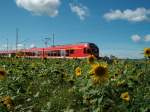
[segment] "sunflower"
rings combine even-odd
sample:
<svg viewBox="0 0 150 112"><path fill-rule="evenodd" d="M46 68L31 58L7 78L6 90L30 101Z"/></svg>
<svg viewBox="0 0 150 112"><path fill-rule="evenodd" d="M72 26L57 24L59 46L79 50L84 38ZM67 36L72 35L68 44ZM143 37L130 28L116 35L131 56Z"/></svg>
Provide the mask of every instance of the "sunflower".
<svg viewBox="0 0 150 112"><path fill-rule="evenodd" d="M78 66L75 70L75 72L76 76L80 76L81 74L81 68L79 67Z"/></svg>
<svg viewBox="0 0 150 112"><path fill-rule="evenodd" d="M123 99L123 100L128 102L130 99L129 93L127 92L125 92L121 94L120 98Z"/></svg>
<svg viewBox="0 0 150 112"><path fill-rule="evenodd" d="M95 56L94 55L90 55L87 59L88 64L94 64L95 60Z"/></svg>
<svg viewBox="0 0 150 112"><path fill-rule="evenodd" d="M2 98L1 102L2 102L4 106L6 106L9 110L13 108L14 104L14 103L11 97L10 96L6 96Z"/></svg>
<svg viewBox="0 0 150 112"><path fill-rule="evenodd" d="M98 82L98 84L106 81L107 79L108 81L108 68L106 64L98 64L94 66L93 67L91 72L92 74L92 78L94 83L97 84Z"/></svg>
<svg viewBox="0 0 150 112"><path fill-rule="evenodd" d="M6 75L6 71L2 69L0 69L0 80L1 80L5 79Z"/></svg>
<svg viewBox="0 0 150 112"><path fill-rule="evenodd" d="M150 57L150 48L144 48L144 56L146 57Z"/></svg>

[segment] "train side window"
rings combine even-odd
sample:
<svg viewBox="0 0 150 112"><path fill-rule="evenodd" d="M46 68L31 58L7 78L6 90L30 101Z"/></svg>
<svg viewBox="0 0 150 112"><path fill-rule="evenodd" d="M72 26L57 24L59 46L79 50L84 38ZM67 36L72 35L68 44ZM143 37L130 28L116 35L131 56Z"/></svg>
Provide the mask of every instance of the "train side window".
<svg viewBox="0 0 150 112"><path fill-rule="evenodd" d="M57 51L50 51L47 53L49 57L50 56L60 56L61 55L59 50L55 50Z"/></svg>
<svg viewBox="0 0 150 112"><path fill-rule="evenodd" d="M58 49L57 54L59 57L60 55L60 51Z"/></svg>
<svg viewBox="0 0 150 112"><path fill-rule="evenodd" d="M91 49L87 49L87 53L90 54L92 53Z"/></svg>
<svg viewBox="0 0 150 112"><path fill-rule="evenodd" d="M34 53L34 56L38 56L38 51L36 51L32 53Z"/></svg>
<svg viewBox="0 0 150 112"><path fill-rule="evenodd" d="M87 49L85 47L84 49L84 54L88 53L87 52Z"/></svg>
<svg viewBox="0 0 150 112"><path fill-rule="evenodd" d="M74 52L74 50L70 50L70 54L73 54Z"/></svg>
<svg viewBox="0 0 150 112"><path fill-rule="evenodd" d="M84 53L86 54L90 54L91 52L91 50L87 48L84 48Z"/></svg>
<svg viewBox="0 0 150 112"><path fill-rule="evenodd" d="M51 51L51 56L55 56L53 54L53 51Z"/></svg>
<svg viewBox="0 0 150 112"><path fill-rule="evenodd" d="M47 53L48 56L51 56L51 52L49 50Z"/></svg>
<svg viewBox="0 0 150 112"><path fill-rule="evenodd" d="M42 55L41 54L40 50L39 52L38 50L38 56Z"/></svg>
<svg viewBox="0 0 150 112"><path fill-rule="evenodd" d="M32 56L35 56L35 53L33 51Z"/></svg>
<svg viewBox="0 0 150 112"><path fill-rule="evenodd" d="M66 50L66 56L69 56L70 52L69 54L69 50Z"/></svg>
<svg viewBox="0 0 150 112"><path fill-rule="evenodd" d="M52 52L54 53L54 56L57 56L57 51Z"/></svg>

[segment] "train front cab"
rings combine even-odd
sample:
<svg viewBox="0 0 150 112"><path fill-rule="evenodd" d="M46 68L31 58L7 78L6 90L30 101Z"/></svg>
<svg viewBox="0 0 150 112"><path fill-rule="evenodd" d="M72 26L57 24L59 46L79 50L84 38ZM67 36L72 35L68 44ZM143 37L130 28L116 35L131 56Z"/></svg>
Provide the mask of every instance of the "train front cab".
<svg viewBox="0 0 150 112"><path fill-rule="evenodd" d="M93 43L89 43L87 47L85 47L83 52L85 53L83 54L89 55L87 56L92 55L93 55L98 58L99 56L99 48L97 47L98 46Z"/></svg>

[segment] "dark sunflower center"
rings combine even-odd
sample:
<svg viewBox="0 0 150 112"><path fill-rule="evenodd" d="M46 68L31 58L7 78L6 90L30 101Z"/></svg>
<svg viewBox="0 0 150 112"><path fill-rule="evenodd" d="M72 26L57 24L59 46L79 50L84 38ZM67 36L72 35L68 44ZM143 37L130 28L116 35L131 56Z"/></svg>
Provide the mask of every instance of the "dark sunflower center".
<svg viewBox="0 0 150 112"><path fill-rule="evenodd" d="M147 49L146 54L150 54L150 50L148 50Z"/></svg>
<svg viewBox="0 0 150 112"><path fill-rule="evenodd" d="M0 75L3 76L5 75L5 72L4 71L0 71Z"/></svg>
<svg viewBox="0 0 150 112"><path fill-rule="evenodd" d="M106 69L103 67L97 67L95 70L95 74L101 76L105 74L106 73Z"/></svg>
<svg viewBox="0 0 150 112"><path fill-rule="evenodd" d="M77 70L77 73L80 73L80 70Z"/></svg>
<svg viewBox="0 0 150 112"><path fill-rule="evenodd" d="M124 98L128 98L128 95L125 95Z"/></svg>

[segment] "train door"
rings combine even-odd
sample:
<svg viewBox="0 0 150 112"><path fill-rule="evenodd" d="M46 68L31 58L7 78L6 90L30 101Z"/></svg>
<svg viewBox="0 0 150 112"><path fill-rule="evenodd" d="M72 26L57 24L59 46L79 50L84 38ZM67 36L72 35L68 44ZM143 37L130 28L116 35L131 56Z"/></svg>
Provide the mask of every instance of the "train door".
<svg viewBox="0 0 150 112"><path fill-rule="evenodd" d="M9 52L8 57L11 57L11 53L10 54Z"/></svg>
<svg viewBox="0 0 150 112"><path fill-rule="evenodd" d="M61 57L61 58L65 58L66 56L66 50L62 50L60 51Z"/></svg>

